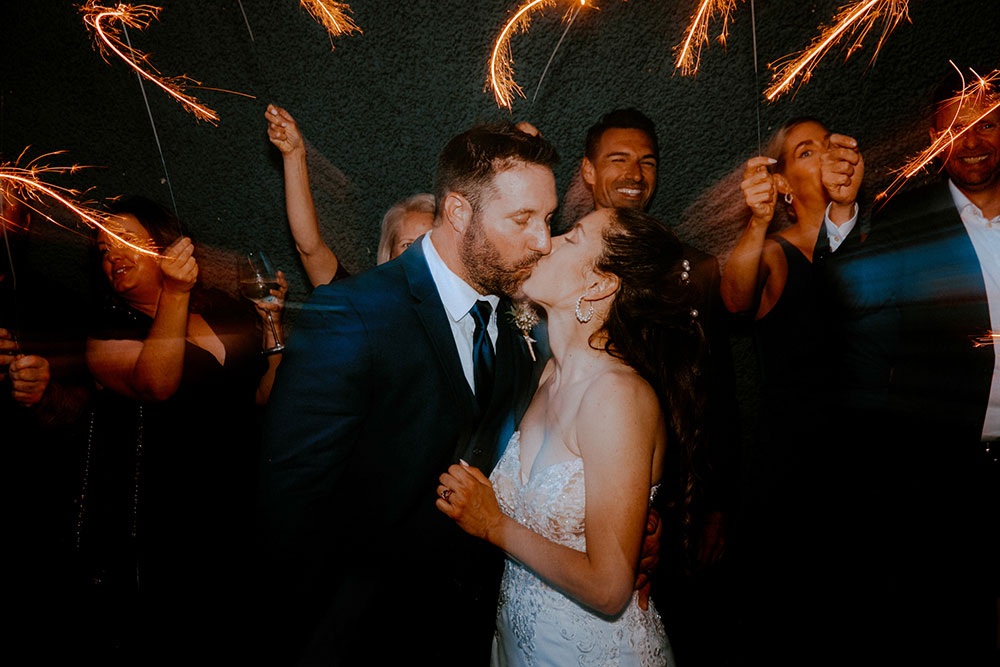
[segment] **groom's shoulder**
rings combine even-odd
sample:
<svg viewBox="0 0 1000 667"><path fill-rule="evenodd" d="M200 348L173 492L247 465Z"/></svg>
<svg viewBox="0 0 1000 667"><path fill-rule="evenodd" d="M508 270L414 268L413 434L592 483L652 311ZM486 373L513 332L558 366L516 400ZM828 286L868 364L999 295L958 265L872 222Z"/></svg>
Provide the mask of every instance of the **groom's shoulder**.
<svg viewBox="0 0 1000 667"><path fill-rule="evenodd" d="M406 273L398 262L391 261L347 278L316 287L307 303L307 307L347 302L359 310L366 310L373 307L382 308L386 302L406 297L410 291Z"/></svg>

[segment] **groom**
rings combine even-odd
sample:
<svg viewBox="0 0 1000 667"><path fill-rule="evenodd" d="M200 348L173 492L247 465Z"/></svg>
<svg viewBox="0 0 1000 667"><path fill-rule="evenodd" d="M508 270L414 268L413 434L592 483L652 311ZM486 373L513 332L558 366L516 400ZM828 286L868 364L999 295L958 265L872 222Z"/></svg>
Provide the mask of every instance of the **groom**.
<svg viewBox="0 0 1000 667"><path fill-rule="evenodd" d="M295 325L273 388L265 431L262 506L273 597L268 602L277 621L267 631L284 635L282 660L313 664L410 664L418 656L436 665L487 663L503 556L486 543L467 536L434 506L437 476L461 458L488 474L529 401L533 368L524 341L507 316L510 296L516 296L538 259L550 252L549 223L558 201L552 169L557 153L544 138L527 135L510 124L478 125L450 140L439 157L435 183L437 211L432 230L397 259L353 278L317 288Z"/></svg>

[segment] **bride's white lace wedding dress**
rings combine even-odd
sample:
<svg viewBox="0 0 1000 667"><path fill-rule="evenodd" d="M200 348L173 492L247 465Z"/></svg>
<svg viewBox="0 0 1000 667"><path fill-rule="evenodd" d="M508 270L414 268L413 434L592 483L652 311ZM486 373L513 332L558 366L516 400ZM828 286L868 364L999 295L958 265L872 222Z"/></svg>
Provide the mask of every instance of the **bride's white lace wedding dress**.
<svg viewBox="0 0 1000 667"><path fill-rule="evenodd" d="M601 616L547 585L530 570L508 557L503 575L492 659L492 665L539 667L543 665L562 667L577 665L622 666L662 666L675 664L660 618L651 602L646 612L639 608L635 593L623 613L613 618ZM524 481L521 474L519 432L515 432L491 478L501 509L520 523L550 540L580 551L587 550L584 529L585 507L584 469L582 459L577 457L534 471L530 479Z"/></svg>

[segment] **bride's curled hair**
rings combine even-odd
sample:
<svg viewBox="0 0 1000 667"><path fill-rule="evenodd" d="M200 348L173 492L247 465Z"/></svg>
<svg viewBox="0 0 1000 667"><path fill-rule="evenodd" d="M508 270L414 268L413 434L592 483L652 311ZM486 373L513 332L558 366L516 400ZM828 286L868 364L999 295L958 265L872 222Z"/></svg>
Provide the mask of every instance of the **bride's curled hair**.
<svg viewBox="0 0 1000 667"><path fill-rule="evenodd" d="M666 470L675 469L680 479L664 478L669 503L675 505L686 529L690 529L692 502L696 485L695 458L701 438L705 396L701 367L707 348L697 309L700 295L691 280L691 265L685 261L683 246L673 233L652 216L636 209L619 208L611 210L611 224L605 228L602 253L596 263L596 270L618 276L619 287L602 328L592 337L592 346L597 340L608 353L622 360L642 376L656 392L667 421L668 439L675 465L667 465Z"/></svg>

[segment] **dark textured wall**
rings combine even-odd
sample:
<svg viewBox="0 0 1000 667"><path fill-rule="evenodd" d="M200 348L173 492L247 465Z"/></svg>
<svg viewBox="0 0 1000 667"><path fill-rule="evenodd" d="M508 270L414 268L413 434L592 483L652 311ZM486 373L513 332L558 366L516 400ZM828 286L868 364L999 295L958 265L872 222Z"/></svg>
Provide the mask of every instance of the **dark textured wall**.
<svg viewBox="0 0 1000 667"><path fill-rule="evenodd" d="M512 0L353 0L349 3L364 34L337 39L334 52L325 33L293 0L243 0L256 42L251 41L237 2L163 0L160 21L130 37L165 75L186 73L210 86L255 94L256 100L206 90L196 95L222 116L217 127L199 122L163 94L147 86L150 106L180 214L204 248L229 251L258 246L272 253L291 276L296 298L308 292L284 219L280 161L265 137L264 106L274 100L296 116L313 150L310 161L324 234L354 272L373 265L381 215L396 199L430 189L436 155L447 138L476 121L508 117L532 122L557 145L564 159L556 173L561 194L571 187L585 130L604 110L632 104L646 111L658 124L663 152L653 212L693 242L723 257L739 232L742 216L736 189L742 163L757 151L758 111L763 136L789 116L811 114L826 119L833 129L855 135L865 150L872 184L884 183L887 170L925 141L923 114L927 95L953 58L958 65L998 65L996 0L916 1L873 65L867 47L844 64L842 54L831 53L797 95L767 105L756 93L767 82L766 64L804 46L841 4L834 0L759 0L755 6L761 81L754 83L750 3L739 3L725 49L714 41L704 52L697 78L673 76L672 47L680 41L697 0L597 0L578 17L553 62L535 102L529 100L562 30L558 7L536 18L529 33L514 38L515 75L530 97L516 102L512 114L499 110L483 88L491 44L516 2ZM56 150L69 151L48 161L101 166L56 180L63 185L93 189L94 198L140 193L170 204L163 168L136 77L120 62L103 62L71 1L7 0L2 8L2 92L0 152L9 161L30 144L29 157ZM68 279L83 269L84 243L77 236L47 225L36 225L32 254L52 258L51 267L67 277L67 290L84 289ZM205 263L209 279L224 280L224 274Z"/></svg>

